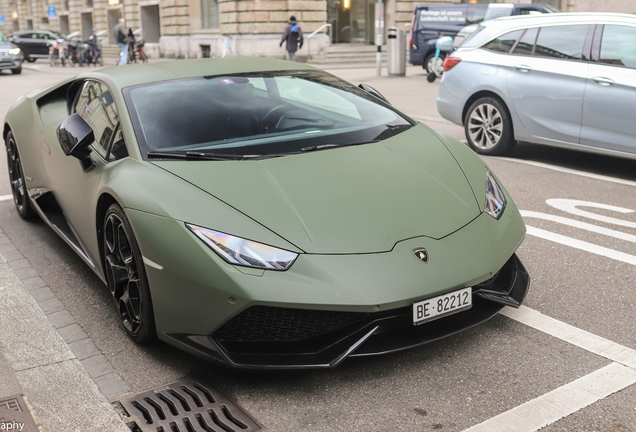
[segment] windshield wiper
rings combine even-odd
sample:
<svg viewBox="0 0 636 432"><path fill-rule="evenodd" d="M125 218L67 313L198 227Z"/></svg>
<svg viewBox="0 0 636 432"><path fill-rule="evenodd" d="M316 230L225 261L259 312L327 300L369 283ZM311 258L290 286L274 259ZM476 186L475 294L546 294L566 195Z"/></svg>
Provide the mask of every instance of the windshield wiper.
<svg viewBox="0 0 636 432"><path fill-rule="evenodd" d="M159 159L171 158L173 159L196 160L214 160L218 161L235 160L257 159L262 157L259 155L238 155L207 152L197 152L193 151L183 152L172 152L150 151L147 154L148 158Z"/></svg>
<svg viewBox="0 0 636 432"><path fill-rule="evenodd" d="M365 141L348 143L338 144L327 144L312 146L304 147L299 150L302 152L308 152L317 151L330 148L341 147L353 146L366 144L375 143L379 142L381 140L377 140L369 140Z"/></svg>

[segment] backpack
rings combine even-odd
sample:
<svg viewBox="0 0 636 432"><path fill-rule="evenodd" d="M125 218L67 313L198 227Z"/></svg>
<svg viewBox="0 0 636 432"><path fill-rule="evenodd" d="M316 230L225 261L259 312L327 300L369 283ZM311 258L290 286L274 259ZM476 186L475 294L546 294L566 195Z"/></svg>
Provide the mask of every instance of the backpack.
<svg viewBox="0 0 636 432"><path fill-rule="evenodd" d="M291 31L296 37L299 33L300 28L298 24L296 24L291 28Z"/></svg>

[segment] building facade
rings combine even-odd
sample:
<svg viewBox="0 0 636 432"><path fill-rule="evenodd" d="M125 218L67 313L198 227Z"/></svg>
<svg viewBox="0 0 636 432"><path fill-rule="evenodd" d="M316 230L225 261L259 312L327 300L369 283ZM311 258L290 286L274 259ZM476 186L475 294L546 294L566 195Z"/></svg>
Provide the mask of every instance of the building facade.
<svg viewBox="0 0 636 432"><path fill-rule="evenodd" d="M284 58L286 53L279 45L281 35L291 15L296 17L305 35L305 46L299 54L316 56L328 49L331 43L373 44L375 7L376 1L382 1L386 28L393 26L408 30L415 5L429 3L492 2L485 0L279 0L0 0L0 30L6 34L19 30L38 29L59 31L65 34L77 32L87 39L94 28L106 35L105 43L114 44L112 30L120 17L125 17L127 26L137 31L146 42L146 51L152 56L188 58L232 56L263 56ZM636 0L535 0L531 2L552 5L563 11L598 11L636 13ZM511 0L515 3L523 3L532 1Z"/></svg>

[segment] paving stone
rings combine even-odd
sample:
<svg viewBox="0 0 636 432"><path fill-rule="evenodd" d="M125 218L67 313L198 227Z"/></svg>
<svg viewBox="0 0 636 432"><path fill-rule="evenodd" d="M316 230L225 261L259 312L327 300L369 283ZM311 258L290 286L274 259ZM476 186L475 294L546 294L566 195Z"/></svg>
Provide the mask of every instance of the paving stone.
<svg viewBox="0 0 636 432"><path fill-rule="evenodd" d="M50 314L61 311L65 309L64 305L56 298L52 298L44 301L38 302L45 314Z"/></svg>
<svg viewBox="0 0 636 432"><path fill-rule="evenodd" d="M84 330L76 323L72 324L58 329L58 331L63 338L67 344L84 339L88 338L88 336Z"/></svg>
<svg viewBox="0 0 636 432"><path fill-rule="evenodd" d="M24 259L24 257L20 252L16 250L17 251L3 253L3 255L8 262Z"/></svg>
<svg viewBox="0 0 636 432"><path fill-rule="evenodd" d="M40 277L38 276L21 280L23 285L29 290L31 290L47 286L46 282Z"/></svg>
<svg viewBox="0 0 636 432"><path fill-rule="evenodd" d="M75 322L75 320L69 312L65 310L57 312L47 315L52 324L57 328L65 327Z"/></svg>
<svg viewBox="0 0 636 432"><path fill-rule="evenodd" d="M96 383L102 392L107 398L110 402L114 402L130 392L130 389L118 374L114 372L100 377L94 378Z"/></svg>
<svg viewBox="0 0 636 432"><path fill-rule="evenodd" d="M24 259L12 260L7 259L7 261L9 261L10 266L15 270L19 270L30 266L30 262L27 259L23 258Z"/></svg>
<svg viewBox="0 0 636 432"><path fill-rule="evenodd" d="M95 378L111 373L115 371L111 364L103 354L100 354L95 356L87 358L81 361L82 364L91 376Z"/></svg>
<svg viewBox="0 0 636 432"><path fill-rule="evenodd" d="M90 338L79 340L68 344L70 348L78 359L81 360L97 355L101 353Z"/></svg>
<svg viewBox="0 0 636 432"><path fill-rule="evenodd" d="M17 251L17 249L13 243L8 243L4 244L1 244L0 247L0 253L2 253L3 254L12 252Z"/></svg>
<svg viewBox="0 0 636 432"><path fill-rule="evenodd" d="M18 270L14 270L15 274L22 280L27 280L31 278L38 277L39 273L33 268L31 267L30 267Z"/></svg>
<svg viewBox="0 0 636 432"><path fill-rule="evenodd" d="M55 294L52 291L49 287L41 287L43 288L39 288L31 290L30 293L35 300L39 303L50 299L56 298Z"/></svg>

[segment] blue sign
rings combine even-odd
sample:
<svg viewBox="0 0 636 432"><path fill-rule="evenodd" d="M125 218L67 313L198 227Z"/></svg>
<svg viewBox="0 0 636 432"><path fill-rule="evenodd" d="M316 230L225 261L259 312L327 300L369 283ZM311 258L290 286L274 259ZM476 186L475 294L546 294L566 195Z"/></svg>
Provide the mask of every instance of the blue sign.
<svg viewBox="0 0 636 432"><path fill-rule="evenodd" d="M56 18L57 16L56 11L56 7L54 6L48 6L47 9L48 13L48 17L51 18Z"/></svg>
<svg viewBox="0 0 636 432"><path fill-rule="evenodd" d="M5 23L5 19L4 15L0 15L0 25L4 25Z"/></svg>

